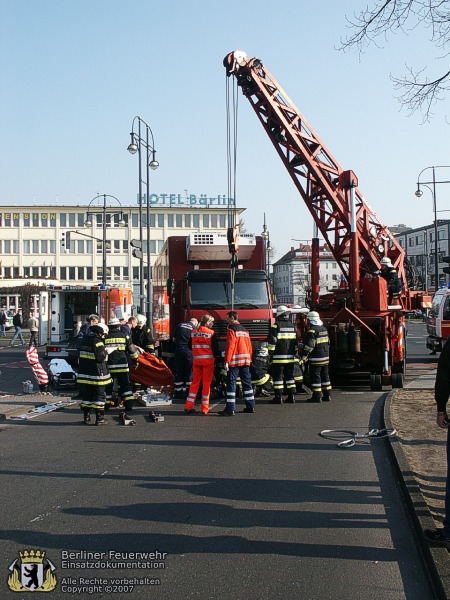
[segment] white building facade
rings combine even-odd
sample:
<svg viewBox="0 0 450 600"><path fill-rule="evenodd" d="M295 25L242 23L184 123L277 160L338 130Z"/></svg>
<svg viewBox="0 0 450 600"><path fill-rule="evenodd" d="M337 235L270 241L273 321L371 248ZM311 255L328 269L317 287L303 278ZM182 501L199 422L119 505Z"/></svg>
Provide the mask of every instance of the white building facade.
<svg viewBox="0 0 450 600"><path fill-rule="evenodd" d="M308 245L300 245L298 249L291 246L291 250L273 265L273 291L277 303L304 306L311 289L311 264L312 248ZM324 246L320 246L319 259L319 281L321 294L339 286L342 273L331 252Z"/></svg>
<svg viewBox="0 0 450 600"><path fill-rule="evenodd" d="M2 290L0 305L6 308L18 308L17 294L10 298L4 289L29 283L40 285L55 281L64 285L89 285L102 282L103 273L103 239L106 247L106 283L113 285L124 285L139 289L140 277L139 269L140 261L134 257L131 242L135 240L141 241L144 263L144 278L147 279L147 230L150 235L150 264L154 263L167 237L174 235L188 235L193 232L226 231L228 224L228 203L224 196L197 198L192 196L172 202L172 195L153 196L148 211L146 206L127 206L114 203L105 207L97 205L59 206L42 205L26 206L0 205L0 286ZM236 214L240 215L245 209L236 208ZM149 227L147 227L147 211L149 216ZM90 226L85 225L86 221L91 222Z"/></svg>

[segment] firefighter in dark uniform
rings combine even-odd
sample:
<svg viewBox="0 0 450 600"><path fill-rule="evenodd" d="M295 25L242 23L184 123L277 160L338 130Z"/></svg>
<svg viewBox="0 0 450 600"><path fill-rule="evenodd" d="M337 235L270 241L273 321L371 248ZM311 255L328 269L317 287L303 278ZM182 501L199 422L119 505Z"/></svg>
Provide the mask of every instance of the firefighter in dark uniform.
<svg viewBox="0 0 450 600"><path fill-rule="evenodd" d="M294 366L295 360L298 350L297 327L292 323L287 307L283 305L276 308L276 320L270 331L268 339L268 349L271 357L274 397L270 403L283 404L282 395L285 386L288 394L286 402L295 403L296 384L294 378Z"/></svg>
<svg viewBox="0 0 450 600"><path fill-rule="evenodd" d="M381 269L380 276L387 281L388 295L388 305L392 304L393 299L398 299L400 296L402 288L402 284L401 280L398 275L396 268L392 265L391 260L387 257L383 257L381 260Z"/></svg>
<svg viewBox="0 0 450 600"><path fill-rule="evenodd" d="M132 385L130 377L128 357L131 361L133 368L137 368L138 364L139 351L133 344L130 337L125 333L121 331L121 321L117 318L113 318L108 322L109 332L105 339L105 346L108 353L108 368L113 381L106 388L106 407L107 411L113 404L112 398L113 394L114 382L117 382L119 396L123 402L124 408L128 411L133 409L133 396Z"/></svg>
<svg viewBox="0 0 450 600"><path fill-rule="evenodd" d="M137 322L136 326L132 330L132 343L142 352L147 352L153 354L155 353L155 347L154 340L152 336L150 328L146 324L147 319L144 315L140 314L137 317Z"/></svg>
<svg viewBox="0 0 450 600"><path fill-rule="evenodd" d="M90 327L89 333L82 341L80 349L79 366L77 381L82 384L83 399L80 404L84 414L84 424L90 424L90 411L94 410L96 417L95 425L102 425L106 423L104 416L105 403L106 399L105 386L111 383L111 377L108 369L107 362L108 354L104 345L104 338L108 333L108 327L101 322Z"/></svg>
<svg viewBox="0 0 450 600"><path fill-rule="evenodd" d="M269 372L269 360L268 343L263 342L260 348L253 356L250 368L251 381L253 388L255 397L260 396L270 396L273 391L273 386Z"/></svg>
<svg viewBox="0 0 450 600"><path fill-rule="evenodd" d="M310 311L307 316L309 326L303 338L301 357L308 360L312 397L307 400L307 402L331 401L331 384L329 376L329 347L330 343L327 329L323 324L317 311Z"/></svg>
<svg viewBox="0 0 450 600"><path fill-rule="evenodd" d="M175 367L174 390L174 398L185 399L187 395L188 389L192 381L192 372L193 358L191 346L191 334L198 326L198 319L192 318L187 322L183 322L178 324L175 329L173 339L175 346Z"/></svg>

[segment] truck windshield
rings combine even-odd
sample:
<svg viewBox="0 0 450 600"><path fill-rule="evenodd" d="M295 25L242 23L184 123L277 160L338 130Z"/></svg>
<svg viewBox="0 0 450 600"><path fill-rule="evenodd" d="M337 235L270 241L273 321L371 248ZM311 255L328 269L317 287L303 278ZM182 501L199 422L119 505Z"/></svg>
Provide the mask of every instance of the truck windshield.
<svg viewBox="0 0 450 600"><path fill-rule="evenodd" d="M190 292L191 306L198 308L230 308L232 295L231 282L226 280L218 281L198 281L190 281ZM247 279L243 281L235 280L234 303L234 308L269 308L269 300L267 284L266 280L251 280Z"/></svg>

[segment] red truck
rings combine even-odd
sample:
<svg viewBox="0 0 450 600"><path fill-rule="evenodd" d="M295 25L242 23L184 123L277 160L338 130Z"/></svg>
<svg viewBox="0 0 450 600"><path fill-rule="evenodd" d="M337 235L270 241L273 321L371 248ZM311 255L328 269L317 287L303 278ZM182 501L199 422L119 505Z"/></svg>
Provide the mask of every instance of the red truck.
<svg viewBox="0 0 450 600"><path fill-rule="evenodd" d="M226 233L214 232L199 232L184 236L173 236L168 238L153 268L153 324L155 340L159 341L161 356L167 360L173 356L173 348L172 337L177 324L196 317L199 321L204 314L211 314L215 319L214 328L218 336L220 346L224 347L227 327L226 314L231 310L236 310L243 326L248 329L255 348L267 338L272 318L270 283L265 264L265 245L262 237L249 234L239 234L238 269L231 269L229 247Z"/></svg>

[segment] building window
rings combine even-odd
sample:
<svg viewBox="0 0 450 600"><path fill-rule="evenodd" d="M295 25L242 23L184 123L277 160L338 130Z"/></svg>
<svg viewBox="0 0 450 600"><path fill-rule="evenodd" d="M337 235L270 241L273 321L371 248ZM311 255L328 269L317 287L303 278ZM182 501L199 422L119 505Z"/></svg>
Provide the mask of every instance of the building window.
<svg viewBox="0 0 450 600"><path fill-rule="evenodd" d="M41 227L48 227L48 213L42 213L41 216Z"/></svg>
<svg viewBox="0 0 450 600"><path fill-rule="evenodd" d="M69 219L69 227L71 228L75 228L76 224L76 213L69 213L68 217Z"/></svg>
<svg viewBox="0 0 450 600"><path fill-rule="evenodd" d="M164 214L157 214L157 217L158 227L163 228L164 226Z"/></svg>
<svg viewBox="0 0 450 600"><path fill-rule="evenodd" d="M210 219L210 215L208 214L203 214L203 227L205 228L209 228Z"/></svg>
<svg viewBox="0 0 450 600"><path fill-rule="evenodd" d="M181 214L176 214L176 227L178 228L182 228L183 226L183 215Z"/></svg>
<svg viewBox="0 0 450 600"><path fill-rule="evenodd" d="M32 240L32 253L36 255L37 254L39 254L39 240Z"/></svg>
<svg viewBox="0 0 450 600"><path fill-rule="evenodd" d="M218 215L214 214L212 214L211 217L211 227L216 229L218 226Z"/></svg>
<svg viewBox="0 0 450 600"><path fill-rule="evenodd" d="M84 213L78 213L77 216L77 227L79 227L81 228L85 226L84 224L86 219Z"/></svg>
<svg viewBox="0 0 450 600"><path fill-rule="evenodd" d="M113 252L116 254L120 253L121 247L121 245L120 240L114 240L113 243Z"/></svg>
<svg viewBox="0 0 450 600"><path fill-rule="evenodd" d="M7 278L11 278L11 268L9 267L5 267L4 270L4 277Z"/></svg>
<svg viewBox="0 0 450 600"><path fill-rule="evenodd" d="M24 254L30 254L30 241L28 240L23 240L23 250Z"/></svg>
<svg viewBox="0 0 450 600"><path fill-rule="evenodd" d="M67 279L66 274L66 267L60 267L60 278L61 280L65 280Z"/></svg>
<svg viewBox="0 0 450 600"><path fill-rule="evenodd" d="M37 278L39 277L39 267L32 266L32 277Z"/></svg>
<svg viewBox="0 0 450 600"><path fill-rule="evenodd" d="M64 213L60 213L60 227L67 227L67 215Z"/></svg>
<svg viewBox="0 0 450 600"><path fill-rule="evenodd" d="M199 228L200 226L200 215L198 214L194 214L193 217L193 227L195 228Z"/></svg>
<svg viewBox="0 0 450 600"><path fill-rule="evenodd" d="M6 226L10 227L11 225L11 213L5 213L4 218L4 226Z"/></svg>
<svg viewBox="0 0 450 600"><path fill-rule="evenodd" d="M408 237L408 245L409 247L413 247L414 245L414 240L411 236L409 239Z"/></svg>
<svg viewBox="0 0 450 600"><path fill-rule="evenodd" d="M222 214L220 214L219 217L220 228L225 228L226 226L226 215Z"/></svg>
<svg viewBox="0 0 450 600"><path fill-rule="evenodd" d="M23 226L26 227L30 227L30 213L24 213L23 216Z"/></svg>
<svg viewBox="0 0 450 600"><path fill-rule="evenodd" d="M157 250L158 254L160 253L162 249L164 244L164 240L158 240L157 243Z"/></svg>
<svg viewBox="0 0 450 600"><path fill-rule="evenodd" d="M41 240L41 254L47 254L48 252L48 240Z"/></svg>
<svg viewBox="0 0 450 600"><path fill-rule="evenodd" d="M125 224L125 226L128 226L128 214L120 213L114 213L113 216L113 221L114 227L122 227L121 223L120 225L121 219Z"/></svg>
<svg viewBox="0 0 450 600"><path fill-rule="evenodd" d="M129 244L128 240L124 240L122 241L123 253L127 253L129 248Z"/></svg>
<svg viewBox="0 0 450 600"><path fill-rule="evenodd" d="M41 269L41 277L42 277L46 278L48 275L48 268L46 266L42 266Z"/></svg>
<svg viewBox="0 0 450 600"><path fill-rule="evenodd" d="M156 252L156 244L155 240L150 240L150 253L155 254Z"/></svg>
<svg viewBox="0 0 450 600"><path fill-rule="evenodd" d="M134 267L133 265L132 269L133 279L135 281L139 280L140 277L139 272L139 267Z"/></svg>
<svg viewBox="0 0 450 600"><path fill-rule="evenodd" d="M185 227L187 228L191 228L191 216L190 214L186 214L184 215L184 219Z"/></svg>
<svg viewBox="0 0 450 600"><path fill-rule="evenodd" d="M84 254L84 240L76 240L77 248L77 253L80 254Z"/></svg>
<svg viewBox="0 0 450 600"><path fill-rule="evenodd" d="M77 267L77 279L80 280L84 280L84 267Z"/></svg>
<svg viewBox="0 0 450 600"><path fill-rule="evenodd" d="M19 267L13 267L13 278L18 278L19 276Z"/></svg>
<svg viewBox="0 0 450 600"><path fill-rule="evenodd" d="M119 281L121 279L120 274L120 267L114 267L114 279L115 281Z"/></svg>
<svg viewBox="0 0 450 600"><path fill-rule="evenodd" d="M32 213L32 224L34 228L40 227L39 226L39 213Z"/></svg>
<svg viewBox="0 0 450 600"><path fill-rule="evenodd" d="M23 271L24 275L24 277L29 278L30 276L30 267L24 267Z"/></svg>
<svg viewBox="0 0 450 600"><path fill-rule="evenodd" d="M50 240L50 254L56 254L56 240Z"/></svg>
<svg viewBox="0 0 450 600"><path fill-rule="evenodd" d="M7 254L11 254L11 241L9 240L5 240L4 243L4 253Z"/></svg>
<svg viewBox="0 0 450 600"><path fill-rule="evenodd" d="M102 281L102 267L97 267L97 279L98 281Z"/></svg>
<svg viewBox="0 0 450 600"><path fill-rule="evenodd" d="M50 227L54 228L55 226L56 228L56 213L50 213Z"/></svg>
<svg viewBox="0 0 450 600"><path fill-rule="evenodd" d="M19 213L13 213L13 226L15 227L19 227L19 217L20 217Z"/></svg>
<svg viewBox="0 0 450 600"><path fill-rule="evenodd" d="M123 267L123 280L129 280L129 268L127 267Z"/></svg>
<svg viewBox="0 0 450 600"><path fill-rule="evenodd" d="M137 212L136 213L132 213L132 227L136 228L139 227L139 216Z"/></svg>
<svg viewBox="0 0 450 600"><path fill-rule="evenodd" d="M439 231L438 232L438 240L442 240L445 239L445 231L441 230Z"/></svg>
<svg viewBox="0 0 450 600"><path fill-rule="evenodd" d="M172 214L168 214L168 220L167 224L168 228L173 228L174 226L174 215Z"/></svg>
<svg viewBox="0 0 450 600"><path fill-rule="evenodd" d="M93 267L86 267L86 280L91 281L93 280Z"/></svg>

